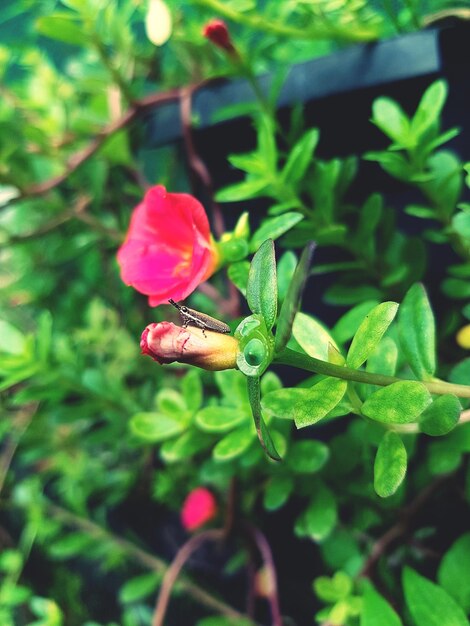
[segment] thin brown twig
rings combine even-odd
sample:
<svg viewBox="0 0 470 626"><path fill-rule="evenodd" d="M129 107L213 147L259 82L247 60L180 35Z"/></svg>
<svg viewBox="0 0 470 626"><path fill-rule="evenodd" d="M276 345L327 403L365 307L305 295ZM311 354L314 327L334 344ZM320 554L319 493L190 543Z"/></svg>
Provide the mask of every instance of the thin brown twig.
<svg viewBox="0 0 470 626"><path fill-rule="evenodd" d="M257 546L260 553L269 578L268 591L268 600L271 612L272 626L282 626L283 622L279 602L276 569L271 549L268 541L263 533L257 528L249 526L248 531L253 538Z"/></svg>
<svg viewBox="0 0 470 626"><path fill-rule="evenodd" d="M76 219L85 223L92 227L92 229L120 243L123 239L122 233L114 229L105 226L94 216L85 211L91 202L91 198L85 195L79 195L71 208L68 208L40 226L36 230L20 235L11 236L0 244L0 249L13 244L22 243L42 237L58 227L72 219Z"/></svg>
<svg viewBox="0 0 470 626"><path fill-rule="evenodd" d="M191 85L181 89L180 106L180 114L182 133L189 167L191 172L202 184L210 201L211 205L214 232L220 238L225 231L225 226L223 216L219 205L214 199L213 181L208 169L196 150L194 143L192 129L192 97L195 90Z"/></svg>
<svg viewBox="0 0 470 626"><path fill-rule="evenodd" d="M0 456L0 492L1 492L10 466L15 454L16 450L23 435L29 426L36 412L39 405L37 401L24 407L17 412L14 418L12 432L3 449Z"/></svg>
<svg viewBox="0 0 470 626"><path fill-rule="evenodd" d="M168 569L168 564L163 560L147 552L130 541L116 535L88 519L82 518L59 506L48 502L47 507L48 512L55 518L68 525L82 530L91 536L102 541L110 541L116 545L128 556L145 568L163 575ZM198 585L183 577L179 580L180 587L195 600L209 609L223 615L240 619L247 617L245 616Z"/></svg>
<svg viewBox="0 0 470 626"><path fill-rule="evenodd" d="M180 572L187 561L194 552L204 543L208 541L219 541L225 537L225 533L224 529L211 529L200 533L191 537L178 551L174 559L165 574L157 600L152 620L152 626L163 626L164 620L168 606L172 590ZM232 610L231 614L225 613L225 614L235 618L239 618L243 617L238 611Z"/></svg>
<svg viewBox="0 0 470 626"><path fill-rule="evenodd" d="M402 509L397 523L386 531L373 545L368 558L357 577L365 577L372 578L376 566L379 560L384 554L392 543L397 539L408 532L415 516L441 486L453 476L453 474L447 474L438 478L424 488L410 504Z"/></svg>
<svg viewBox="0 0 470 626"><path fill-rule="evenodd" d="M105 141L117 132L125 128L139 116L157 107L179 99L183 88L175 88L164 92L155 93L134 101L127 111L118 119L110 123L101 129L93 138L86 147L71 155L66 164L64 171L60 174L40 183L35 184L23 189L20 198L28 197L38 195L42 195L62 184L74 171L94 154L95 154ZM208 81L202 81L191 86L192 92L207 84Z"/></svg>

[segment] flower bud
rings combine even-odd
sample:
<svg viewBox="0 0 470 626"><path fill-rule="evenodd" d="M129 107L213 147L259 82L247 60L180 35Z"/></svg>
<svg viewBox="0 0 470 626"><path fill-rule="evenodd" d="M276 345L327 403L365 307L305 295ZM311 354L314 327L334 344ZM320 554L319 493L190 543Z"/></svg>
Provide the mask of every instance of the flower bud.
<svg viewBox="0 0 470 626"><path fill-rule="evenodd" d="M193 365L208 370L221 370L235 368L237 359L238 343L237 339L229 335L193 327L182 328L170 322L152 323L143 331L140 344L142 354L146 354L156 361L161 364L168 364L176 361Z"/></svg>
<svg viewBox="0 0 470 626"><path fill-rule="evenodd" d="M195 530L209 521L214 518L217 512L217 506L215 498L211 491L203 487L198 487L190 492L184 501L181 513L181 520L182 524L186 530L191 531Z"/></svg>
<svg viewBox="0 0 470 626"><path fill-rule="evenodd" d="M227 26L223 20L217 19L213 19L206 24L203 30L203 35L215 45L220 48L232 54L236 51L231 40Z"/></svg>

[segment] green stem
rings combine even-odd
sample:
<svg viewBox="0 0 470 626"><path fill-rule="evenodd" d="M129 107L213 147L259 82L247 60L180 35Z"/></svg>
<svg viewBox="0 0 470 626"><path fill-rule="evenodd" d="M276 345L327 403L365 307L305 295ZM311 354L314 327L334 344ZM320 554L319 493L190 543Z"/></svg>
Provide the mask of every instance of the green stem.
<svg viewBox="0 0 470 626"><path fill-rule="evenodd" d="M397 382L400 382L405 379L397 377L373 373L333 364L286 348L276 356L273 362L278 364L287 365L315 373L324 375L362 383L366 383L381 386L387 386ZM442 381L417 381L424 385L431 393L438 394L451 394L465 398L470 398L470 386L449 383Z"/></svg>
<svg viewBox="0 0 470 626"><path fill-rule="evenodd" d="M145 568L158 573L165 574L168 570L168 564L161 559L147 552L130 541L114 534L108 530L88 519L80 517L69 511L46 500L47 514L67 525L81 530L102 543L111 542L116 546L127 556ZM249 622L248 617L230 606L184 576L179 582L181 590L201 604L216 612L236 620Z"/></svg>
<svg viewBox="0 0 470 626"><path fill-rule="evenodd" d="M377 39L380 33L376 29L356 26L352 28L343 27L333 23L311 26L307 28L297 28L281 22L270 21L265 15L259 14L249 14L238 12L229 5L218 0L194 0L195 4L206 7L218 15L247 26L255 30L259 30L270 33L275 35L286 36L303 40L333 38L344 41L356 42L365 41L372 41Z"/></svg>

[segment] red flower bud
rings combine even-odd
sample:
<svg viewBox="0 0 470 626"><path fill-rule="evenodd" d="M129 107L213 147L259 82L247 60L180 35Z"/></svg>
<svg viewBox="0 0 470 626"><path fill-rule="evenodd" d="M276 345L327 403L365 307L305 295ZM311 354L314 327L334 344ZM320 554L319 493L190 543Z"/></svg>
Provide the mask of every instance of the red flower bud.
<svg viewBox="0 0 470 626"><path fill-rule="evenodd" d="M161 364L168 364L176 361L197 366L207 370L221 370L235 368L238 349L238 341L232 336L194 327L182 328L170 322L152 323L143 331L140 344L142 354L146 354Z"/></svg>
<svg viewBox="0 0 470 626"><path fill-rule="evenodd" d="M227 26L223 20L217 19L213 19L204 26L203 35L215 45L220 48L230 53L234 53L235 49L231 40Z"/></svg>
<svg viewBox="0 0 470 626"><path fill-rule="evenodd" d="M151 188L146 194L144 200L134 209L126 239L116 255L121 268L121 277L124 283L132 286L138 291L149 296L149 305L154 306L167 302L170 297L179 300L185 299L194 289L214 272L218 261L218 253L211 235L208 220L203 207L195 198L187 194L167 193L163 185Z"/></svg>
<svg viewBox="0 0 470 626"><path fill-rule="evenodd" d="M189 531L195 530L215 517L217 510L217 504L214 496L207 488L199 487L190 492L184 501L181 513L181 521L185 529Z"/></svg>

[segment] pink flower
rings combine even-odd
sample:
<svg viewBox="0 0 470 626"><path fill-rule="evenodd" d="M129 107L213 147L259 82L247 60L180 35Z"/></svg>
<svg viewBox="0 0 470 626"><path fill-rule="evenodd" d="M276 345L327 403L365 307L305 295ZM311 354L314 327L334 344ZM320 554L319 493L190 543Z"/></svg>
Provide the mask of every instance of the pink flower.
<svg viewBox="0 0 470 626"><path fill-rule="evenodd" d="M214 272L218 259L218 253L211 235L208 220L203 207L195 198L188 194L168 193L163 186L154 186L146 194L143 201L134 209L125 242L118 251L117 256L123 282L149 297L149 306L157 306L165 302L170 298L177 300L185 299L194 289Z"/></svg>
<svg viewBox="0 0 470 626"><path fill-rule="evenodd" d="M142 353L148 355L160 364L167 364L176 361L193 365L209 370L219 370L235 368L238 349L238 341L232 336L194 327L182 328L170 322L165 321L160 323L153 323L147 326L142 335L140 345Z"/></svg>
<svg viewBox="0 0 470 626"><path fill-rule="evenodd" d="M217 19L213 19L206 24L203 30L203 35L215 45L220 48L230 53L234 53L235 49L231 40L227 26L223 20Z"/></svg>
<svg viewBox="0 0 470 626"><path fill-rule="evenodd" d="M186 530L191 531L195 530L214 518L217 512L217 504L214 496L207 488L199 487L190 492L184 501L181 513L181 520L182 524Z"/></svg>

